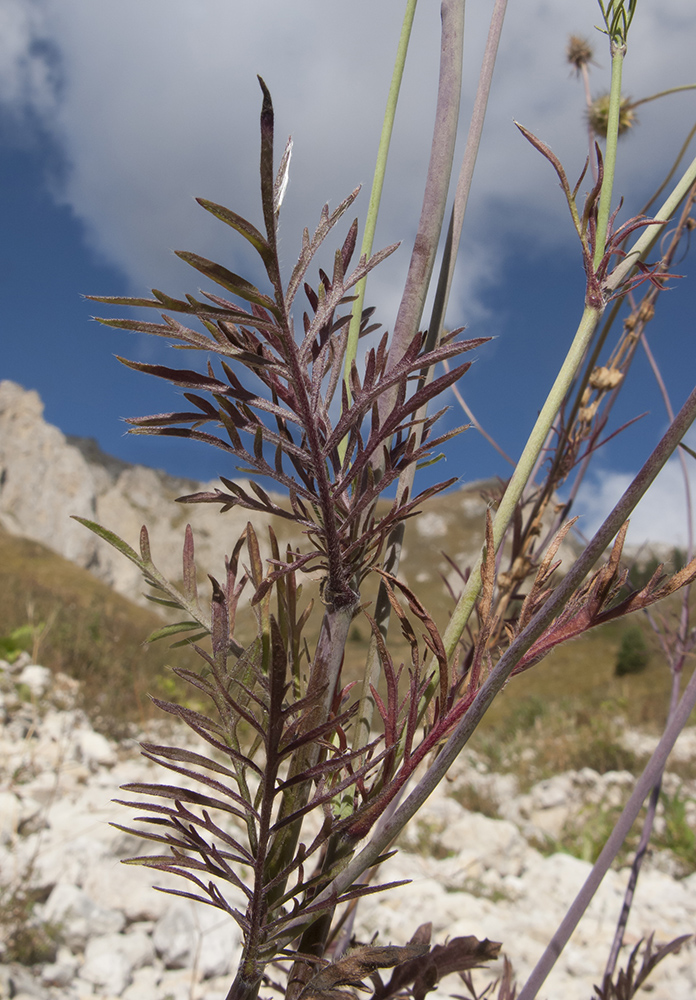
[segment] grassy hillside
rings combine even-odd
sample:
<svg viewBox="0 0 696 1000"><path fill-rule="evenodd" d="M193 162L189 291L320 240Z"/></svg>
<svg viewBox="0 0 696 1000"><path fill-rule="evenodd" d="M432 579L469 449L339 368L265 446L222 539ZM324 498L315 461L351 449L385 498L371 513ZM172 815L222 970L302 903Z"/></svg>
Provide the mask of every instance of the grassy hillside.
<svg viewBox="0 0 696 1000"><path fill-rule="evenodd" d="M143 646L143 639L162 622L154 613L119 596L85 570L71 564L39 544L0 532L0 637L28 623L35 625L33 659L81 680L85 705L96 724L105 730L117 731L127 720L142 721L154 712L147 694L172 695L177 688L167 665L191 665L201 662L187 649L171 649L164 642ZM485 720L477 740L493 734L497 743L522 729L536 729L553 743L560 731L570 729L578 734L577 753L582 757L582 740L593 740L593 731L620 717L632 725L656 728L663 724L671 681L654 637L642 619L604 628L555 652L527 674L511 681ZM407 581L432 611L441 628L445 626L453 603L443 579L448 578L456 590L457 575L444 553L457 565L464 567L476 554L482 517L478 493L459 491L443 496L422 515L412 520L407 533L404 564ZM615 678L614 667L623 631L637 623L643 628L651 655L643 673ZM347 644L345 674L348 679L357 677L370 641L370 627L364 616L355 620ZM315 605L309 631L317 630L321 611L317 581L308 581L303 589L303 604L313 598ZM395 629L391 648L396 664L408 656L408 648ZM239 620L240 639L251 639L253 624L247 611ZM375 576L364 588L364 601L373 602L378 582Z"/></svg>
<svg viewBox="0 0 696 1000"><path fill-rule="evenodd" d="M28 624L35 625L34 638L25 642L34 660L56 671L62 671L81 681L84 705L98 728L117 734L128 720L143 720L155 711L147 696L149 692L161 695L172 689L172 677L165 664L192 665L197 657L189 650L170 650L164 644L143 645L143 640L162 622L153 612L138 606L117 594L87 571L67 561L38 543L0 532L0 636L8 636L17 628Z"/></svg>

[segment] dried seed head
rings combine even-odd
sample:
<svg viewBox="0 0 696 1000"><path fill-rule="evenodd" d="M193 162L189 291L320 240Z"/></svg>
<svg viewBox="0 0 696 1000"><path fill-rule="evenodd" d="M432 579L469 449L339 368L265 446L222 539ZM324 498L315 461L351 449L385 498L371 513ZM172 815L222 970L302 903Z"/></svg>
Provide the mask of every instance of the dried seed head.
<svg viewBox="0 0 696 1000"><path fill-rule="evenodd" d="M604 367L595 367L592 372L589 379L589 383L591 387L597 390L606 391L615 388L623 379L623 373L614 368Z"/></svg>
<svg viewBox="0 0 696 1000"><path fill-rule="evenodd" d="M592 62L593 50L588 40L580 36L572 35L569 38L566 50L567 61L574 67L577 74L580 74L584 66Z"/></svg>
<svg viewBox="0 0 696 1000"><path fill-rule="evenodd" d="M607 136L610 99L610 95L606 93L595 98L588 110L587 115L589 123L595 133L603 138ZM622 97L620 103L618 135L626 133L638 123L638 118L633 106L632 98Z"/></svg>

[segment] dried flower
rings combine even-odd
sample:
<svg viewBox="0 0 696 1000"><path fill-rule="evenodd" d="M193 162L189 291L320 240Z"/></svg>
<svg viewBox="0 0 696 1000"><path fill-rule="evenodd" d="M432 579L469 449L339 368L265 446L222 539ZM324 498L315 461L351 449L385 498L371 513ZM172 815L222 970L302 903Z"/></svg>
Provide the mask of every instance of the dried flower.
<svg viewBox="0 0 696 1000"><path fill-rule="evenodd" d="M596 134L602 137L607 137L610 97L608 92L595 98L589 108L587 114L589 123ZM618 135L626 133L638 123L638 119L632 99L628 97L622 97L620 104Z"/></svg>
<svg viewBox="0 0 696 1000"><path fill-rule="evenodd" d="M566 50L567 61L573 66L578 76L584 67L591 63L594 52L588 40L580 36L572 35L569 38Z"/></svg>

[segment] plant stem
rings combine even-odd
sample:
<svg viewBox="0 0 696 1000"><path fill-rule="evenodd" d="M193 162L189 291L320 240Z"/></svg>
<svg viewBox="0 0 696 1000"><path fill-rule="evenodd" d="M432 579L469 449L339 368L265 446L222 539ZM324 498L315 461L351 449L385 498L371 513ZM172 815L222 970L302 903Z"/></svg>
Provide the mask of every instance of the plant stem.
<svg viewBox="0 0 696 1000"><path fill-rule="evenodd" d="M466 144L459 175L427 338L424 349L433 350L441 336L467 204L484 123L498 48L508 0L496 0L491 20ZM374 639L370 647L356 731L359 741L366 742L369 734L374 705L370 687L377 684L380 666ZM397 575L404 534L403 523L390 534L385 553L384 568L392 575ZM375 620L386 637L390 612L390 606L385 585L381 581L376 604ZM416 469L411 465L399 478L397 497L411 495ZM416 447L421 443L421 436L417 430ZM425 410L417 415L423 420L426 415Z"/></svg>
<svg viewBox="0 0 696 1000"><path fill-rule="evenodd" d="M604 164L604 177L599 201L595 250L593 263L596 270L599 267L605 252L615 173L621 99L621 87L623 60L626 50L625 44L617 44L612 40L611 45L612 67L610 96Z"/></svg>
<svg viewBox="0 0 696 1000"><path fill-rule="evenodd" d="M605 288L608 293L614 292L629 275L635 266L636 262L643 259L664 229L663 223L670 219L689 190L696 181L696 158L694 158L667 199L660 208L653 218L656 224L646 226L640 236L626 255L610 273L605 283Z"/></svg>
<svg viewBox="0 0 696 1000"><path fill-rule="evenodd" d="M508 0L496 0L488 33L470 125L456 189L445 250L429 328L429 342L434 347L441 335L454 274L454 266L458 252L466 209L482 134L501 34Z"/></svg>
<svg viewBox="0 0 696 1000"><path fill-rule="evenodd" d="M465 0L442 0L441 9L442 26L441 41L441 57L436 118L422 209L406 281L393 332L388 370L399 362L419 327L434 267L442 226L449 187L458 125L462 76L464 21ZM387 413L392 403L386 394L381 398L380 413Z"/></svg>
<svg viewBox="0 0 696 1000"><path fill-rule="evenodd" d="M631 103L630 107L633 109L641 105L672 94L683 91L696 89L696 84L687 84L685 85L675 86L638 100Z"/></svg>
<svg viewBox="0 0 696 1000"><path fill-rule="evenodd" d="M391 345L389 367L398 363L418 329L433 270L437 248L440 238L452 168L458 123L462 75L464 19L464 0L443 0L441 11L442 20L440 73L434 131L422 209L406 282L398 313ZM362 691L354 747L365 745L369 737L373 706L371 686L378 683L380 666L374 639L370 644L362 684ZM397 574L404 529L401 524L390 537L385 553L384 565L388 572ZM389 604L384 587L380 585L376 609L376 619L385 634L389 616ZM393 393L385 393L379 404L381 413L390 409Z"/></svg>
<svg viewBox="0 0 696 1000"><path fill-rule="evenodd" d="M371 255L386 170L388 155L400 89L417 1L407 0L406 8L381 132L372 187L365 224L361 249L361 255ZM351 366L356 357L360 326L365 296L366 278L362 278L355 287L356 297L352 310L352 315L346 347L344 369L344 379L349 399L351 398L350 379Z"/></svg>
<svg viewBox="0 0 696 1000"><path fill-rule="evenodd" d="M505 652L480 690L473 703L443 747L426 774L406 800L337 877L318 896L315 902L328 902L351 885L367 870L372 867L383 852L421 807L461 752L489 706L506 682L519 660L563 608L656 478L696 417L696 387L646 462L561 583L529 624ZM656 772L652 762L658 757L661 767L679 732L674 730L675 719L681 720L680 729L693 707L691 703L682 721L686 692L674 717L670 721L645 773L649 772L649 779L637 809L654 783ZM689 684L689 696L696 704L696 671ZM611 840L617 853L628 831L623 829L620 838Z"/></svg>
<svg viewBox="0 0 696 1000"><path fill-rule="evenodd" d="M623 944L625 931L629 917L641 868L650 842L660 796L663 775L661 771L651 791L646 815L637 849L634 857L628 882L625 892L622 907L604 974L605 979L613 977L620 950ZM680 673L673 672L668 719L672 716L677 706L679 697Z"/></svg>
<svg viewBox="0 0 696 1000"><path fill-rule="evenodd" d="M695 670L673 715L666 726L665 731L644 771L636 783L635 788L586 881L573 902L560 926L518 996L518 1000L533 1000L572 934L622 845L639 813L646 796L659 780L670 752L696 704L696 674Z"/></svg>
<svg viewBox="0 0 696 1000"><path fill-rule="evenodd" d="M604 309L586 306L571 346L530 435L512 477L509 482L493 521L493 535L496 552L499 547L546 439L547 435L581 363L588 345L594 334ZM443 638L448 657L451 657L466 626L481 588L481 569L483 562L483 553L481 553L453 613Z"/></svg>
<svg viewBox="0 0 696 1000"><path fill-rule="evenodd" d="M509 482L493 522L496 551L500 544L557 412L582 360L583 355L604 311L586 306L572 345L529 438L514 474ZM452 655L469 619L481 587L480 572L483 560L482 554L470 574L469 580L459 600L443 638L448 655ZM646 227L631 249L609 275L605 284L607 292L615 291L628 276L635 265L648 251L664 227L656 224ZM656 222L667 221L673 214L696 180L696 157L655 217Z"/></svg>

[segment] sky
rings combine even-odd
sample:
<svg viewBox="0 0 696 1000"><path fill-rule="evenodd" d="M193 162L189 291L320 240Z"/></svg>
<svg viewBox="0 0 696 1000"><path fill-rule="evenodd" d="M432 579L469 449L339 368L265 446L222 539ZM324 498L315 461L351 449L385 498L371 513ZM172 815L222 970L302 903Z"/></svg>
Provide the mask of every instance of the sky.
<svg viewBox="0 0 696 1000"><path fill-rule="evenodd" d="M144 295L154 286L176 295L199 290L198 276L172 254L190 249L260 281L243 240L196 205L196 195L220 202L260 225L258 182L259 73L274 95L277 147L292 133L294 151L281 222L282 263L290 270L305 226L315 225L324 202L334 206L359 183L364 187L354 209L363 225L381 124L405 3L401 0L292 0L99 0L4 0L0 7L0 215L4 232L1 249L0 375L41 393L47 420L71 435L94 437L106 453L204 481L232 471L224 454L200 445L125 435L123 417L178 408L176 393L168 384L123 368L114 357L173 364L179 361L159 339L102 328L90 319L98 309L83 294ZM519 455L583 311L584 276L570 218L552 169L521 136L512 122L517 119L551 146L574 181L587 154L583 88L564 58L569 33L585 35L595 47L592 94L608 90L610 59L595 0L515 0L509 4L447 320L473 337L493 337L459 385L475 415L510 455ZM420 212L437 86L439 3L422 0L416 14L374 248L401 241L401 248L371 276L366 295L384 329L392 329ZM594 529L666 428L665 409L644 356L639 353L611 430L644 411L648 413L605 448L577 500L586 533ZM693 0L642 0L631 29L623 89L635 100L670 87L696 82L693 57L696 17ZM638 126L620 143L615 202L624 197L621 221L636 213L662 179L696 118L696 91L686 91L640 107ZM678 266L683 277L662 300L647 335L677 409L694 386L696 281L692 252ZM630 538L635 545L647 538L684 545L684 502L674 459L634 517ZM472 429L450 444L436 476L467 482L508 473L505 463ZM468 0L461 133L466 133L493 0ZM466 421L452 396L444 427ZM455 155L456 178L464 141Z"/></svg>

